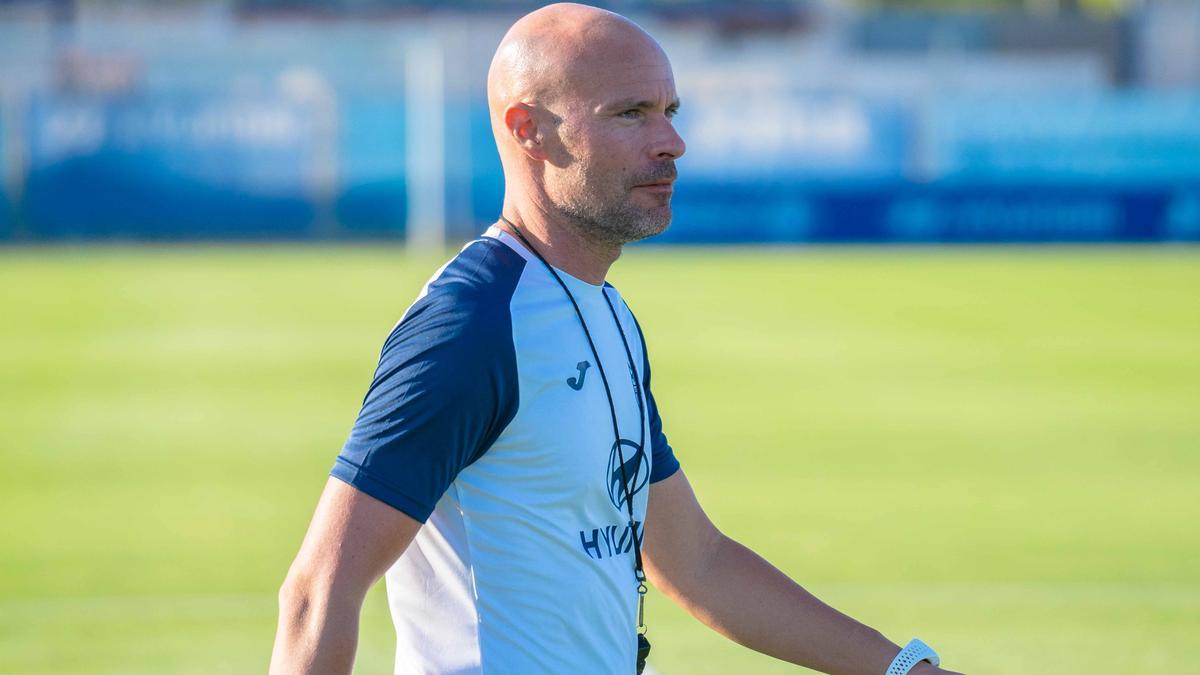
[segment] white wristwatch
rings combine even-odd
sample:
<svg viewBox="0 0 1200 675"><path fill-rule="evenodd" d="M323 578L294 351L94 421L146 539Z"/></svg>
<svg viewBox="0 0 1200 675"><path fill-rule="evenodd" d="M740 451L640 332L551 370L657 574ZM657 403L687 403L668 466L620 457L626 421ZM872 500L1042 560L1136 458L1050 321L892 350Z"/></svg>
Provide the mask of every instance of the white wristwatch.
<svg viewBox="0 0 1200 675"><path fill-rule="evenodd" d="M917 638L913 638L897 655L886 670L885 675L906 675L920 660L927 660L935 666L940 666L940 658L934 650Z"/></svg>

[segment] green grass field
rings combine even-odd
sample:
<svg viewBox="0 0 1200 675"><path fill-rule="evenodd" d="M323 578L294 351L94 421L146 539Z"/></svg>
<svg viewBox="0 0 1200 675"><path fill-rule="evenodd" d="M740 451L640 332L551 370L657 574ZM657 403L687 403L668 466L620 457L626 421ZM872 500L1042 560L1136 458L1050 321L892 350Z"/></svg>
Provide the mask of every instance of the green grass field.
<svg viewBox="0 0 1200 675"><path fill-rule="evenodd" d="M970 673L1200 673L1200 248L834 249L641 249L629 253L612 274L646 329L666 431L710 515L725 531L756 549L823 599L902 643L916 634L936 647L949 668ZM0 671L10 673L249 673L265 671L274 634L275 594L367 385L384 336L441 258L415 258L394 247L251 247L0 249ZM731 645L653 593L648 612L656 667L663 674L795 673L798 669ZM393 644L381 587L368 600L357 672L390 673Z"/></svg>

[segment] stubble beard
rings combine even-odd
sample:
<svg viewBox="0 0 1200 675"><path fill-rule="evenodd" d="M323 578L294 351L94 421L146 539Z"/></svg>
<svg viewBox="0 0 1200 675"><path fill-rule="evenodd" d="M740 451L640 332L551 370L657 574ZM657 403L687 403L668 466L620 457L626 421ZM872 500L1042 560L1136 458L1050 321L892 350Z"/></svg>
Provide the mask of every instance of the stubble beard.
<svg viewBox="0 0 1200 675"><path fill-rule="evenodd" d="M630 186L611 180L602 185L582 175L572 176L567 182L565 193L556 205L564 217L579 233L609 245L621 246L660 234L669 226L672 215L669 195L652 197L659 202L651 207L640 206L633 201L632 186L656 180L676 177L674 162L665 162L651 170L632 178Z"/></svg>

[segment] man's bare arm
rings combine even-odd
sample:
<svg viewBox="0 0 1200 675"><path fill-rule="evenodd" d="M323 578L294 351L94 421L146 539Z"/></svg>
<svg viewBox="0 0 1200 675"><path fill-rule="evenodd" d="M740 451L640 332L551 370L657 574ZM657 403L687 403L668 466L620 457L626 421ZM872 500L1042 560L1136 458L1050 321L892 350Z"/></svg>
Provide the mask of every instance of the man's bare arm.
<svg viewBox="0 0 1200 675"><path fill-rule="evenodd" d="M367 591L410 544L422 524L398 510L365 494L335 478L329 478L298 554L279 592L280 615L270 670L273 675L308 673L351 673L357 644L360 611Z"/></svg>
<svg viewBox="0 0 1200 675"><path fill-rule="evenodd" d="M786 661L834 675L883 675L900 648L877 631L823 603L751 550L722 534L706 516L682 470L651 486L644 549L647 574L652 584L706 625L739 644ZM931 675L948 673L922 661L909 672L913 675Z"/></svg>

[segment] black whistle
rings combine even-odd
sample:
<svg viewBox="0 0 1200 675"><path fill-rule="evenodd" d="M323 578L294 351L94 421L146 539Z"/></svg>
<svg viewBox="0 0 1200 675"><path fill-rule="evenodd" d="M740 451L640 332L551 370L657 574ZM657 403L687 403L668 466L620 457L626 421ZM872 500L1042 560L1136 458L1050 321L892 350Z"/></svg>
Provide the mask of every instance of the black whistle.
<svg viewBox="0 0 1200 675"><path fill-rule="evenodd" d="M645 635L639 633L637 637L638 645L636 671L639 675L643 673L646 665L646 661L651 649L651 645Z"/></svg>

